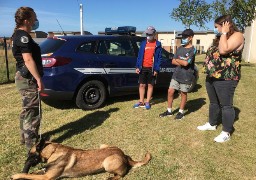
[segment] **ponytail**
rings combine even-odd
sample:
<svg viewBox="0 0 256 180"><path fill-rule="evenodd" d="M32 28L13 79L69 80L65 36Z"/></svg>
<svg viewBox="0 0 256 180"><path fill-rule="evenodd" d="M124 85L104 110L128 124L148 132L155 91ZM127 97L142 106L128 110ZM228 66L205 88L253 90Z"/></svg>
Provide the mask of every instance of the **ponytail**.
<svg viewBox="0 0 256 180"><path fill-rule="evenodd" d="M13 32L12 37L12 39L15 33L18 28L17 23L16 25Z"/></svg>
<svg viewBox="0 0 256 180"><path fill-rule="evenodd" d="M25 19L26 20L32 19L31 18L35 13L33 9L29 7L21 7L19 8L18 8L15 14L15 19L16 25L14 29L14 33L13 31L12 38L18 28L23 25Z"/></svg>

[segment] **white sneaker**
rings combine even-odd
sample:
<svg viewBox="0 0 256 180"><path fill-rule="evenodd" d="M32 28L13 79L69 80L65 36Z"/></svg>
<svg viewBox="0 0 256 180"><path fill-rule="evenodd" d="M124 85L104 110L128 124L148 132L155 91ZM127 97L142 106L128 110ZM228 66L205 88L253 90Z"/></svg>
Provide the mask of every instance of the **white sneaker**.
<svg viewBox="0 0 256 180"><path fill-rule="evenodd" d="M229 140L230 140L230 134L227 132L222 131L220 134L219 136L218 134L218 136L214 138L214 141L221 143L225 142Z"/></svg>
<svg viewBox="0 0 256 180"><path fill-rule="evenodd" d="M215 125L213 126L212 127L208 121L207 123L201 126L199 126L196 128L202 131L211 130L216 130L217 126Z"/></svg>

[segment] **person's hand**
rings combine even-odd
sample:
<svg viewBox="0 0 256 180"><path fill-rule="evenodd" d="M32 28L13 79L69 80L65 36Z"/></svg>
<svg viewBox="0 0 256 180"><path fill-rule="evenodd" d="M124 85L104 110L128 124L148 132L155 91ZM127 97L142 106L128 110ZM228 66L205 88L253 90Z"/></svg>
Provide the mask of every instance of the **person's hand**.
<svg viewBox="0 0 256 180"><path fill-rule="evenodd" d="M222 33L228 33L230 30L230 23L227 21L226 21L222 23Z"/></svg>
<svg viewBox="0 0 256 180"><path fill-rule="evenodd" d="M136 68L136 74L139 74L140 72L139 68Z"/></svg>
<svg viewBox="0 0 256 180"><path fill-rule="evenodd" d="M158 76L156 75L158 74L155 70L153 74L154 76Z"/></svg>
<svg viewBox="0 0 256 180"><path fill-rule="evenodd" d="M38 90L39 92L44 90L44 85L41 79L39 80L37 80Z"/></svg>

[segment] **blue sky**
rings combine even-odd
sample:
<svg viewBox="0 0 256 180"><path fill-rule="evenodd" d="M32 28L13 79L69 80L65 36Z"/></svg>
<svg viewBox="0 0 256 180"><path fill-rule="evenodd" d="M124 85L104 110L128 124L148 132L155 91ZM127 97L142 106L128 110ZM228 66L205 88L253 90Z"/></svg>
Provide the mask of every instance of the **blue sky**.
<svg viewBox="0 0 256 180"><path fill-rule="evenodd" d="M14 17L15 11L22 6L28 6L33 8L37 15L40 25L38 30L47 32L52 31L61 31L58 21L64 31L80 31L80 17L79 4L83 4L84 30L88 31L94 34L98 34L98 31L104 31L105 27L131 26L135 26L138 31L144 31L148 25L153 25L157 31L165 31L182 30L186 27L180 22L177 22L170 18L170 12L179 5L179 0L161 0L157 1L139 0L0 0L0 37L4 36L9 37L12 33L15 26ZM209 29L213 29L212 23L208 23L207 26ZM192 30L200 30L197 28L192 26Z"/></svg>

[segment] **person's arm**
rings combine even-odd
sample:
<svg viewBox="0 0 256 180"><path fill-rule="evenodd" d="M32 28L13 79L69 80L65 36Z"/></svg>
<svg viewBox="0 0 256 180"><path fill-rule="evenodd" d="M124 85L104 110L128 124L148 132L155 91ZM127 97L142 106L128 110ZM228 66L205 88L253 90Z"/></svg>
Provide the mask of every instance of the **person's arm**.
<svg viewBox="0 0 256 180"><path fill-rule="evenodd" d="M138 75L140 72L141 60L142 62L144 52L145 46L146 41L142 41L141 44L141 46L140 46L137 58L136 65L135 64L136 69L135 71Z"/></svg>
<svg viewBox="0 0 256 180"><path fill-rule="evenodd" d="M229 22L223 22L222 27L222 35L221 35L218 48L219 48L219 53L222 55L224 55L233 51L239 48L244 42L244 38L242 33L240 32L234 32L227 40L227 33L231 30L229 29L230 25Z"/></svg>
<svg viewBox="0 0 256 180"><path fill-rule="evenodd" d="M188 66L194 58L196 51L196 50L197 49L193 48L195 50L191 51L190 50L189 56L185 59L176 59L178 58L174 59L174 60L172 64L182 66Z"/></svg>
<svg viewBox="0 0 256 180"><path fill-rule="evenodd" d="M36 66L35 61L34 61L31 53L22 53L22 54L24 61L25 64L29 71L36 80L37 82L39 92L40 90L41 92L44 88L44 86L42 82L41 76L40 76Z"/></svg>
<svg viewBox="0 0 256 180"><path fill-rule="evenodd" d="M159 45L155 53L156 53L156 69L154 71L153 75L156 76L157 76L157 75L160 71L161 65L163 60L162 59L162 46L161 42L158 41Z"/></svg>
<svg viewBox="0 0 256 180"><path fill-rule="evenodd" d="M180 66L181 65L178 60L180 59L172 59L172 64L178 66Z"/></svg>
<svg viewBox="0 0 256 180"><path fill-rule="evenodd" d="M181 65L178 60L179 60L179 56L178 56L180 49L180 47L179 47L173 57L172 62L173 65L180 66Z"/></svg>
<svg viewBox="0 0 256 180"><path fill-rule="evenodd" d="M175 63L179 65L180 66L187 66L189 64L188 61L189 57L185 60L175 59Z"/></svg>

